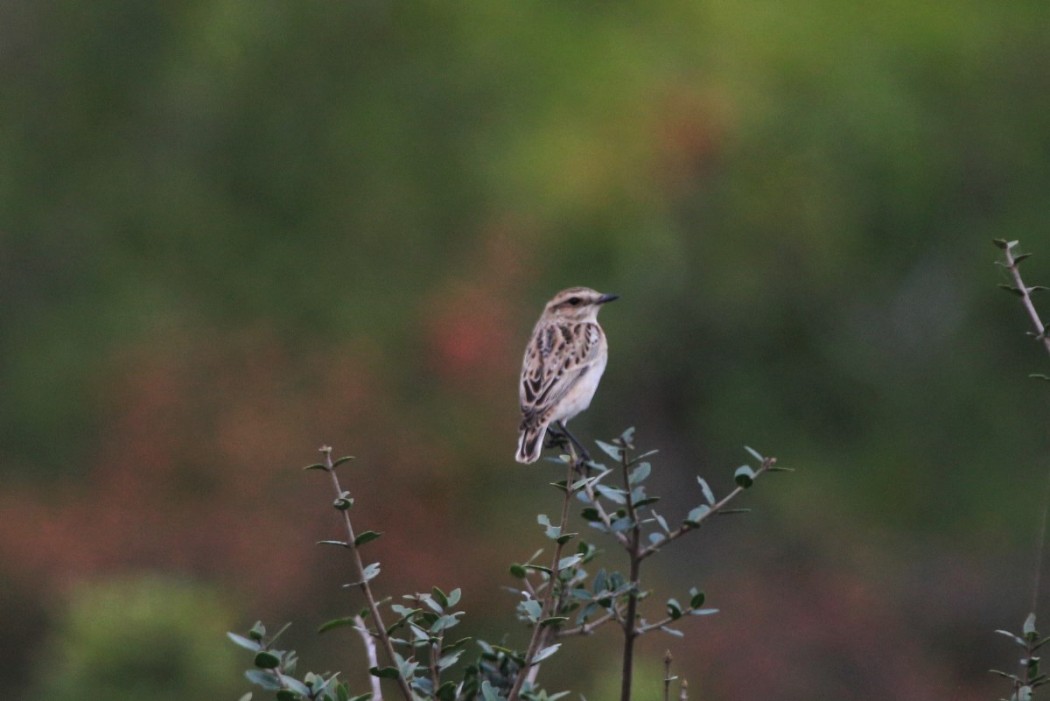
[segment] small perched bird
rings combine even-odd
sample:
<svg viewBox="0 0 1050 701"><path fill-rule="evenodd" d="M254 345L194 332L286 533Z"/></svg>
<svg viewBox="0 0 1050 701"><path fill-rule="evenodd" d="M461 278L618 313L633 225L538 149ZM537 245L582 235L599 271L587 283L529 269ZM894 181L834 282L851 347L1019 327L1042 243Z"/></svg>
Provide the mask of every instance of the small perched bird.
<svg viewBox="0 0 1050 701"><path fill-rule="evenodd" d="M572 287L559 292L546 305L534 329L524 355L519 391L522 416L516 460L522 463L534 463L540 456L548 426L554 422L564 431L565 423L588 408L607 364L608 348L606 337L596 318L602 304L618 299L617 295L603 294L587 287Z"/></svg>

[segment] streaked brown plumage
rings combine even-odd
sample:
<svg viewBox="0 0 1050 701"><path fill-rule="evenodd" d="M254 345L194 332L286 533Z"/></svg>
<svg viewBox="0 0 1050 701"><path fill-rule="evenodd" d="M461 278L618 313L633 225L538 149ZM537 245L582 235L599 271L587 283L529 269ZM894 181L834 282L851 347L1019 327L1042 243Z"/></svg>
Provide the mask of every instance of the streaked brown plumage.
<svg viewBox="0 0 1050 701"><path fill-rule="evenodd" d="M606 366L608 349L605 335L596 318L601 305L616 299L616 295L602 294L586 287L573 287L560 292L548 302L534 329L524 355L519 394L522 416L516 460L523 463L533 463L540 457L547 428L551 423L566 422L588 408Z"/></svg>

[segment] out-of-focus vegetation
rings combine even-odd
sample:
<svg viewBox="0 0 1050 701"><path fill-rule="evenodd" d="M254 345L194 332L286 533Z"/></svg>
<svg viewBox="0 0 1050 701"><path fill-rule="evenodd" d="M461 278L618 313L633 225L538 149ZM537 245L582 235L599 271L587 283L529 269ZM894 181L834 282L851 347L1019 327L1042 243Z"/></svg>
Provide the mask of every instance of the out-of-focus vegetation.
<svg viewBox="0 0 1050 701"><path fill-rule="evenodd" d="M119 698L146 698L161 701L218 696L232 697L242 685L230 671L236 657L223 642L223 626L231 621L231 607L206 588L184 582L155 577L146 577L85 584L79 587L57 620L36 670L37 682L31 697L37 699L75 698L84 701L106 701Z"/></svg>
<svg viewBox="0 0 1050 701"><path fill-rule="evenodd" d="M357 604L332 593L347 573L309 546L329 525L309 507L318 492L294 470L313 447L333 441L370 460L377 477L349 487L368 496L368 520L387 533L381 546L408 564L391 589L457 585L494 618L468 621L486 634L510 620L501 559L489 557L529 528L552 473L515 466L516 376L524 340L543 302L557 288L582 283L623 295L603 318L613 356L592 410L576 421L578 435L607 435L631 423L665 451L665 486L708 466L732 465L745 441L802 470L782 488L756 498L758 526L705 533L718 568L684 555L667 577L701 581L722 610L676 651L677 669L704 698L994 698L996 681L985 672L1010 651L990 632L1024 618L1046 451L1047 387L1025 378L1047 362L1026 339L1023 312L998 290L991 238L1020 239L1038 255L1025 264L1030 285L1050 281L1046 196L1050 189L1050 9L1043 2L796 2L445 3L53 2L0 7L0 477L0 608L4 688L31 688L64 596L81 581L144 571L168 572L298 621L296 647L310 646L309 619L325 620ZM604 639L571 674L600 677ZM658 645L640 651L650 665L664 653Z"/></svg>

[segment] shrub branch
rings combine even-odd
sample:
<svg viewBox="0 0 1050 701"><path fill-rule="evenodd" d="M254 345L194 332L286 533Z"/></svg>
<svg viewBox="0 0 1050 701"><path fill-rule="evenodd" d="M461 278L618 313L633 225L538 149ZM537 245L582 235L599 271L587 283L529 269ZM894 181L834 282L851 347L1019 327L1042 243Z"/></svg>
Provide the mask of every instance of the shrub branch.
<svg viewBox="0 0 1050 701"><path fill-rule="evenodd" d="M357 579L354 585L359 589L364 597L375 628L371 634L377 638L390 664L396 666L397 657L392 642L382 618L377 601L372 591L369 581L370 577L366 572L349 515L348 509L341 510L347 535L346 547L351 551L353 565ZM320 450L324 457L324 467L331 479L337 500L346 498L339 482L332 458L332 447L324 446ZM408 701L413 701L415 697L404 675L398 674L396 681L403 697ZM374 701L381 701L381 696L373 695ZM373 681L373 692L379 685Z"/></svg>

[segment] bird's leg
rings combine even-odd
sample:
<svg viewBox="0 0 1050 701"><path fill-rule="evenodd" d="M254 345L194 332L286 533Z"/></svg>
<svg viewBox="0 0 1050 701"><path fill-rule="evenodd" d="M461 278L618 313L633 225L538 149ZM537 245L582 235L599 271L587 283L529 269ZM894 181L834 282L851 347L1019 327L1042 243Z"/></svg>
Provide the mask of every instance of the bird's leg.
<svg viewBox="0 0 1050 701"><path fill-rule="evenodd" d="M590 461L591 459L587 450L573 435L561 420L556 423L558 429L578 450L582 459L580 462L581 465Z"/></svg>
<svg viewBox="0 0 1050 701"><path fill-rule="evenodd" d="M544 448L551 449L566 451L569 446L569 440L567 436L554 425L550 425L547 429L544 442Z"/></svg>

